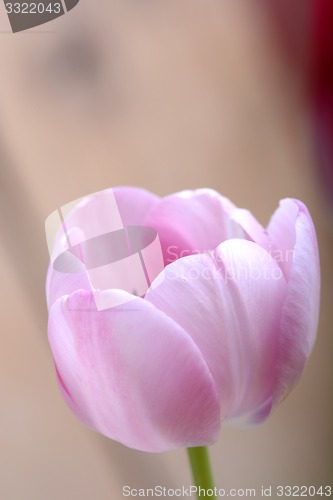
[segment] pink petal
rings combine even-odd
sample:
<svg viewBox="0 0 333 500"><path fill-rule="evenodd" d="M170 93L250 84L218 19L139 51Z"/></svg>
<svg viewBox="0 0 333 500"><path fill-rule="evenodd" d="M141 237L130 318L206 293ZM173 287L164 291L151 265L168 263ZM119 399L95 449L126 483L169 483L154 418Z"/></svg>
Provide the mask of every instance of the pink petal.
<svg viewBox="0 0 333 500"><path fill-rule="evenodd" d="M221 402L222 418L234 418L239 417L251 422L262 420L270 412L275 374L279 329L282 307L286 291L286 282L278 265L267 252L258 245L244 240L233 239L223 242L214 252L186 257L175 262L166 267L164 280L147 292L146 298L181 326L193 339L202 353L215 380Z"/></svg>
<svg viewBox="0 0 333 500"><path fill-rule="evenodd" d="M109 437L131 447L144 451L158 452L181 446L206 445L216 441L220 426L220 409L214 381L197 346L182 328L147 301L136 298L120 306L97 312L91 292L77 291L70 296L60 299L51 307L49 319L49 339L59 377L59 383L63 396L74 413L86 424ZM118 290L100 292L106 294L127 294Z"/></svg>
<svg viewBox="0 0 333 500"><path fill-rule="evenodd" d="M52 263L50 263L47 274L46 283L46 295L48 308L50 308L55 301L60 298L64 296L69 295L75 291L81 289L87 290L91 290L91 287L89 279L88 274L85 270L79 273L65 273L58 271L54 269Z"/></svg>
<svg viewBox="0 0 333 500"><path fill-rule="evenodd" d="M151 211L157 206L160 201L160 198L154 194L144 189L132 187L115 187L113 191L124 226L134 226L147 225L144 222Z"/></svg>
<svg viewBox="0 0 333 500"><path fill-rule="evenodd" d="M279 264L287 279L289 278L293 257L293 251L295 244L296 237L295 228L295 224L299 211L298 205L292 199L285 199L280 201L280 205L273 215L267 228L267 232L271 243L271 249L272 255Z"/></svg>
<svg viewBox="0 0 333 500"><path fill-rule="evenodd" d="M148 215L144 224L152 227L158 232L162 247L166 265L183 256L201 252L205 250L214 249L219 243L235 234L234 224L230 220L229 215L235 207L230 201L211 189L200 189L193 191L183 191L163 198Z"/></svg>
<svg viewBox="0 0 333 500"><path fill-rule="evenodd" d="M118 187L111 189L107 189L93 194L83 199L79 202L65 219L66 225L68 230L72 230L77 227L90 238L95 236L99 236L122 227L132 225L144 225L144 220L152 209L158 202L159 198L155 195L143 189L131 187Z"/></svg>
<svg viewBox="0 0 333 500"><path fill-rule="evenodd" d="M277 247L282 248L283 252L292 251L292 256L287 263L288 290L283 310L279 347L279 361L276 380L275 401L279 402L298 380L311 353L316 336L319 314L320 288L320 272L318 248L315 230L310 214L304 204L297 200L286 199L281 201L281 205L276 212L268 229L270 236Z"/></svg>

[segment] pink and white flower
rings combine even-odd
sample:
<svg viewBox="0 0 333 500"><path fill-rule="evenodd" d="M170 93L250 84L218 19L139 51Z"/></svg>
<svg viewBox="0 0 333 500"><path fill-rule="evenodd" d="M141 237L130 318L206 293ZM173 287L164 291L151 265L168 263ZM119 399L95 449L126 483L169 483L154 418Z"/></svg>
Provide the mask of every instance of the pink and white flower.
<svg viewBox="0 0 333 500"><path fill-rule="evenodd" d="M48 333L60 389L67 404L79 419L91 428L130 447L145 451L158 452L180 447L207 445L216 441L223 421L239 421L250 424L262 422L298 381L313 347L316 336L319 309L320 275L316 234L310 214L302 202L292 199L283 199L265 230L248 210L238 209L227 199L211 189L181 192L162 198L137 188L116 188L88 197L84 206L75 206L68 218L72 230L82 231L96 222L96 213L101 224L108 216L107 203L110 196L115 197L124 226L152 227L158 234L164 258L163 280L159 274L142 297L121 289L93 290L88 272L84 267L78 273L63 273L50 265L47 278L47 296L49 311ZM98 295L119 305L98 311L94 299Z"/></svg>

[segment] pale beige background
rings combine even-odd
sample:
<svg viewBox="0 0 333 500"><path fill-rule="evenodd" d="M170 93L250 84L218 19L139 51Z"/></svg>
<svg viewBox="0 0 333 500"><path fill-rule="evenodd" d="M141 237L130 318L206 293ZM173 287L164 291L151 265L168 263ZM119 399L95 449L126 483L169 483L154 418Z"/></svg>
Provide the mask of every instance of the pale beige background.
<svg viewBox="0 0 333 500"><path fill-rule="evenodd" d="M107 187L126 184L143 186L161 195L182 189L208 186L217 189L239 205L251 209L264 225L281 197L300 197L311 210L318 232L322 265L322 305L318 341L305 373L297 388L264 425L247 431L223 427L219 441L211 450L218 487L259 488L263 485L327 485L332 479L332 318L333 248L330 203L322 197L316 174L315 157L300 78L294 68L288 67L279 50L273 27L255 2L234 0L142 1L127 0L90 2L82 0L73 12L32 32L11 35L4 11L0 5L0 162L0 275L1 279L0 422L0 498L6 500L91 500L122 499L122 486L143 487L159 485L174 487L192 483L183 450L153 456L129 450L88 430L72 416L59 395L46 335L47 315L44 296L44 282L48 259L43 226L46 216L57 207L76 198Z"/></svg>

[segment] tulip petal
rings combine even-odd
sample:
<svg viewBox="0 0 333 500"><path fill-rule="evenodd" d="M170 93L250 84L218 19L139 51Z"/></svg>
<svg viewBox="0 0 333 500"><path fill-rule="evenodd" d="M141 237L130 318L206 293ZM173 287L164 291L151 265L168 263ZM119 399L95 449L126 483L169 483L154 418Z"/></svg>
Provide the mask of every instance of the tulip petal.
<svg viewBox="0 0 333 500"><path fill-rule="evenodd" d="M160 198L156 195L144 189L131 187L115 187L113 191L121 217L124 226L143 226L148 215L158 204L160 202Z"/></svg>
<svg viewBox="0 0 333 500"><path fill-rule="evenodd" d="M285 199L280 201L280 205L273 215L267 228L267 232L271 242L272 250L272 255L277 261L288 280L291 268L293 259L293 251L296 239L295 226L296 221L299 211L297 204L290 199Z"/></svg>
<svg viewBox="0 0 333 500"><path fill-rule="evenodd" d="M52 263L50 263L47 274L46 283L46 292L47 304L49 309L55 301L65 295L69 295L75 291L80 289L91 290L91 286L88 274L86 270L76 273L65 273L58 271L54 268Z"/></svg>
<svg viewBox="0 0 333 500"><path fill-rule="evenodd" d="M250 423L260 421L266 417L271 408L273 384L275 380L275 373L279 328L281 312L286 292L286 283L280 268L268 252L255 243L244 240L233 239L223 242L213 252L185 257L166 267L163 281L148 291L146 298L181 326L190 335L201 351L215 380L221 402L222 418L241 418Z"/></svg>
<svg viewBox="0 0 333 500"><path fill-rule="evenodd" d="M288 290L282 314L280 339L279 344L279 359L274 399L276 403L280 402L298 380L302 372L313 347L316 336L319 314L320 290L320 270L317 240L314 226L310 215L304 204L297 200L287 199L281 201L280 206L275 213L268 227L269 235L276 248L287 255L292 255L285 264L285 270L288 280Z"/></svg>
<svg viewBox="0 0 333 500"><path fill-rule="evenodd" d="M220 407L214 381L198 348L189 335L170 318L143 299L130 296L126 303L110 309L98 312L91 292L80 290L67 297L60 298L50 309L49 324L49 339L58 374L59 385L65 399L72 410L84 423L105 435L126 445L143 451L158 452L181 446L206 445L216 441L220 426ZM99 292L105 294L129 294L119 290Z"/></svg>
<svg viewBox="0 0 333 500"><path fill-rule="evenodd" d="M148 215L145 221L145 225L152 227L158 232L163 252L165 264L169 264L178 258L208 250L212 250L225 239L239 235L238 229L228 215L236 208L228 199L211 189L199 189L192 191L183 191L163 198Z"/></svg>
<svg viewBox="0 0 333 500"><path fill-rule="evenodd" d="M159 198L155 195L143 189L131 187L118 187L100 191L82 199L66 217L65 221L68 229L71 230L78 228L90 238L94 236L98 236L125 226L134 225L144 225L144 220L147 215L158 202Z"/></svg>

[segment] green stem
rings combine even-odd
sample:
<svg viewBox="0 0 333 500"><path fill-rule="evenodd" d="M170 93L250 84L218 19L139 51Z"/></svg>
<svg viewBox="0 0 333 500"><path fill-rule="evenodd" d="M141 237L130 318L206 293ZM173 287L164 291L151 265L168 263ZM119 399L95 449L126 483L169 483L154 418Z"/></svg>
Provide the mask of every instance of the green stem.
<svg viewBox="0 0 333 500"><path fill-rule="evenodd" d="M209 455L207 447L195 447L187 449L192 472L193 479L196 487L197 487L197 498L203 498L207 497L204 492L208 490L212 490L216 493L210 462ZM217 499L218 496L209 494L209 499Z"/></svg>

